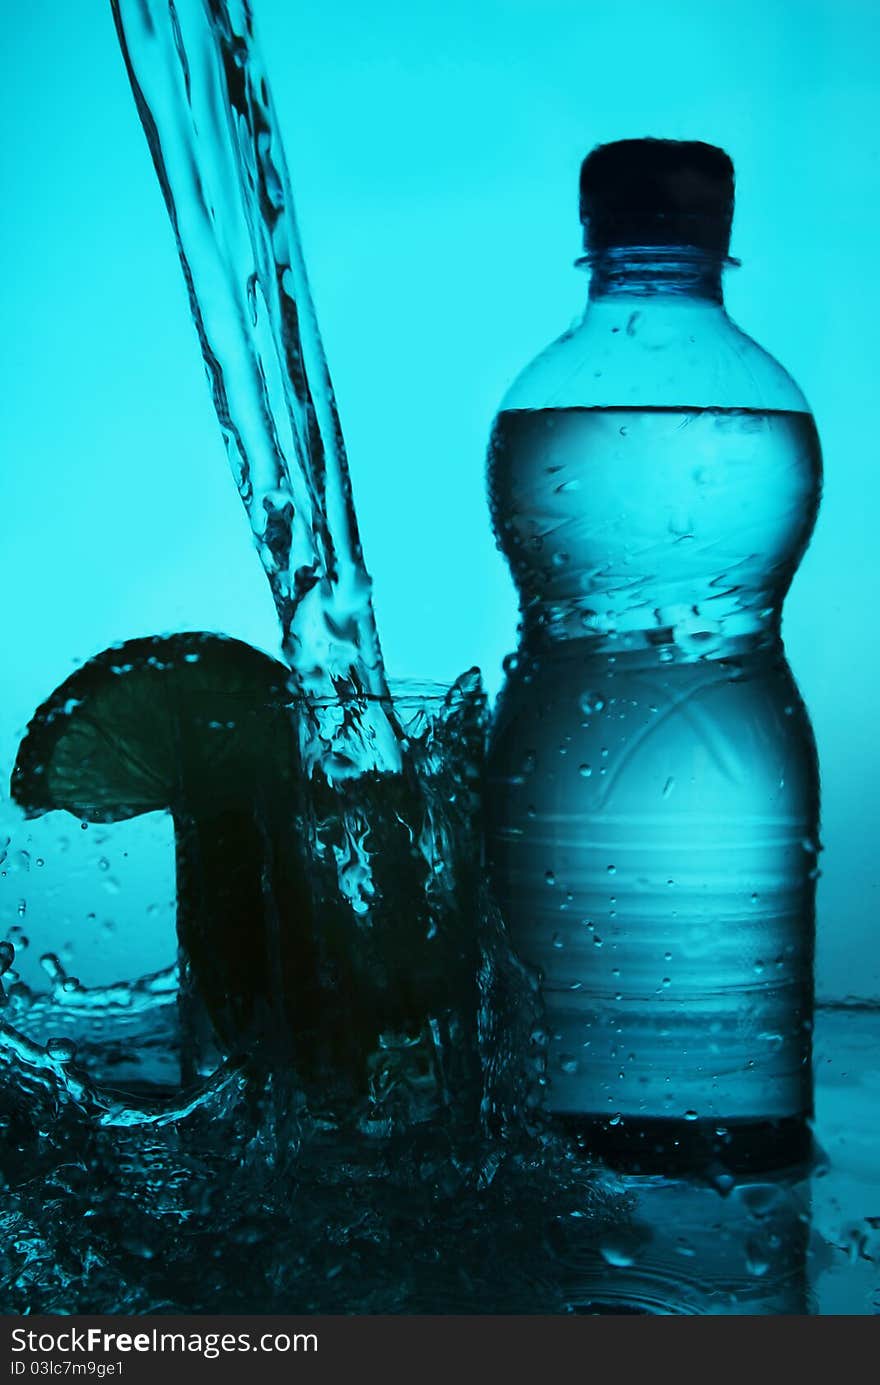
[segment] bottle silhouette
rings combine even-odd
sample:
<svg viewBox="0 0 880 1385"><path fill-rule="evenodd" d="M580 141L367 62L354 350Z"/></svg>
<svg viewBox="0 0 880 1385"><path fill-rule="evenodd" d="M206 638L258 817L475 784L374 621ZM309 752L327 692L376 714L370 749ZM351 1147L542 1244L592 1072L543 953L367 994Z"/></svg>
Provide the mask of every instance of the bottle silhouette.
<svg viewBox="0 0 880 1385"><path fill-rule="evenodd" d="M543 978L546 1108L596 1150L637 1167L718 1159L733 1167L768 1167L802 1157L808 1147L815 884L818 848L818 772L810 722L785 658L780 632L782 603L814 524L821 484L820 442L806 400L787 372L728 318L721 294L733 209L733 167L724 151L705 144L644 139L599 146L583 161L580 209L592 282L585 316L529 365L509 391L493 426L488 467L492 522L521 596L520 647L510 659L493 726L487 783L487 852L493 886L518 954Z"/></svg>

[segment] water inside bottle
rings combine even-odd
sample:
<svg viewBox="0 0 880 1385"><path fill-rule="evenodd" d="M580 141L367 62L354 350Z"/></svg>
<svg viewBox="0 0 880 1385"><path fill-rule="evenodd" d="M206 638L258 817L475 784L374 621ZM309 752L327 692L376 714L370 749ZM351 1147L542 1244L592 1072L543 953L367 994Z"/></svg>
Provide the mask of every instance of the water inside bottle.
<svg viewBox="0 0 880 1385"><path fill-rule="evenodd" d="M583 409L502 411L493 434L488 473L496 531L521 592L523 631L498 708L490 757L489 846L496 889L518 951L544 978L548 1104L557 1113L599 1123L611 1137L650 1133L666 1120L683 1140L698 1127L725 1133L739 1124L809 1116L814 896L818 847L818 774L811 728L778 638L781 602L815 520L821 459L815 426L809 414L747 409Z"/></svg>

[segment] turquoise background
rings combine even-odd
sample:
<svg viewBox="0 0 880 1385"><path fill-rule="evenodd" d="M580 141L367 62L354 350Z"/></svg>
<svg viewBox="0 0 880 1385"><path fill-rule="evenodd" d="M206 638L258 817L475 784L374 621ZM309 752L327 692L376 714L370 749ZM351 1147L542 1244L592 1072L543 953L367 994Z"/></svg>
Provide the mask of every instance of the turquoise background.
<svg viewBox="0 0 880 1385"><path fill-rule="evenodd" d="M789 367L811 400L824 444L827 486L818 529L787 604L787 648L816 724L824 781L819 994L880 998L876 841L880 791L876 704L879 481L873 431L880 307L876 263L880 162L877 116L880 9L868 0L742 0L730 4L459 0L422 4L257 0L257 14L288 150L307 259L350 452L355 494L388 666L396 674L447 678L478 662L494 689L517 623L511 585L489 530L482 468L491 414L515 372L580 310L587 282L571 265L578 252L577 175L580 158L597 141L644 134L708 139L730 150L739 177L733 248L744 264L727 279L731 314ZM80 662L121 637L185 628L222 629L270 650L278 643L274 614L214 418L172 238L116 43L108 3L31 0L6 16L0 85L4 203L2 242L3 629L5 674L0 702L0 772L5 780L21 731L37 704ZM161 816L85 833L64 815L26 824L3 802L0 841L10 837L0 885L1 927L20 926L31 938L30 958L66 942L84 982L131 973L169 959L173 932L171 832Z"/></svg>

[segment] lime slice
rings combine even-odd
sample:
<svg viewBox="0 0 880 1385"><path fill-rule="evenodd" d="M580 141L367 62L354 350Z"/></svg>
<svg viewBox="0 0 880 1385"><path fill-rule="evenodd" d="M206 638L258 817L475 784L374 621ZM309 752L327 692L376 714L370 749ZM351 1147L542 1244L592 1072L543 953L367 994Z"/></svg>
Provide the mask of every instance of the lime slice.
<svg viewBox="0 0 880 1385"><path fill-rule="evenodd" d="M199 632L131 640L106 650L72 674L35 713L20 746L11 781L12 796L31 816L62 808L89 822L112 822L159 809L192 811L195 805L236 804L269 779L287 780L295 772L297 759L292 722L286 710L288 671L282 664L238 640Z"/></svg>
<svg viewBox="0 0 880 1385"><path fill-rule="evenodd" d="M291 1010L296 1010L295 1027L314 1024L307 977L313 969L311 903L302 845L301 778L295 730L289 707L288 671L281 663L234 639L199 632L131 640L101 653L70 676L34 714L19 750L11 781L12 796L31 816L62 808L84 821L107 823L166 808L174 817L177 856L178 938L195 988L204 1001L220 1041L227 1050L249 1049L256 1039L290 1032Z"/></svg>

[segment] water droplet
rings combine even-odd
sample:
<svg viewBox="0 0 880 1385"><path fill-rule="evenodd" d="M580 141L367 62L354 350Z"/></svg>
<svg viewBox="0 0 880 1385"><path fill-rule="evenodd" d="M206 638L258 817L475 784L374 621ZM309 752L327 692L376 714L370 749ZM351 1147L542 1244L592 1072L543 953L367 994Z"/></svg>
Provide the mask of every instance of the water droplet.
<svg viewBox="0 0 880 1385"><path fill-rule="evenodd" d="M555 949L560 950L564 949L564 941L558 932L553 934L552 944Z"/></svg>
<svg viewBox="0 0 880 1385"><path fill-rule="evenodd" d="M61 1038L50 1038L47 1043L46 1050L50 1059L62 1065L70 1062L76 1057L76 1045L72 1040Z"/></svg>
<svg viewBox="0 0 880 1385"><path fill-rule="evenodd" d="M579 773L581 777L588 778L592 776L592 767L588 764L584 763L579 766Z"/></svg>
<svg viewBox="0 0 880 1385"><path fill-rule="evenodd" d="M594 714L600 713L605 707L605 700L601 693L593 691L587 691L582 694L579 700L579 705L583 714L588 717Z"/></svg>
<svg viewBox="0 0 880 1385"><path fill-rule="evenodd" d="M687 1110L684 1114L685 1121L692 1122L698 1120L698 1113L693 1110Z"/></svg>
<svg viewBox="0 0 880 1385"><path fill-rule="evenodd" d="M547 870L545 873L545 882L550 886L555 886L556 882L556 878L555 873L551 870Z"/></svg>
<svg viewBox="0 0 880 1385"><path fill-rule="evenodd" d="M671 978L667 977L663 977L661 983L662 987L667 988L671 985Z"/></svg>
<svg viewBox="0 0 880 1385"><path fill-rule="evenodd" d="M761 1277L767 1273L770 1264L768 1255L758 1238L750 1238L746 1243L746 1266L749 1273L755 1277Z"/></svg>
<svg viewBox="0 0 880 1385"><path fill-rule="evenodd" d="M568 1075L576 1074L578 1070L578 1063L576 1059L569 1055L563 1055L560 1060L560 1067L562 1072Z"/></svg>
<svg viewBox="0 0 880 1385"><path fill-rule="evenodd" d="M673 790L675 782L674 777L670 776L666 781L662 793L662 798L668 798Z"/></svg>
<svg viewBox="0 0 880 1385"><path fill-rule="evenodd" d="M736 1177L722 1167L708 1170L708 1180L718 1193L723 1197L729 1196L736 1186Z"/></svg>
<svg viewBox="0 0 880 1385"><path fill-rule="evenodd" d="M15 959L15 947L9 940L4 940L0 942L0 975L6 974Z"/></svg>
<svg viewBox="0 0 880 1385"><path fill-rule="evenodd" d="M609 864L606 869L608 874L612 875L616 874L616 868L613 864Z"/></svg>
<svg viewBox="0 0 880 1385"><path fill-rule="evenodd" d="M624 1243L611 1240L601 1243L600 1251L604 1260L611 1266L623 1268L633 1265L635 1258L633 1248Z"/></svg>

